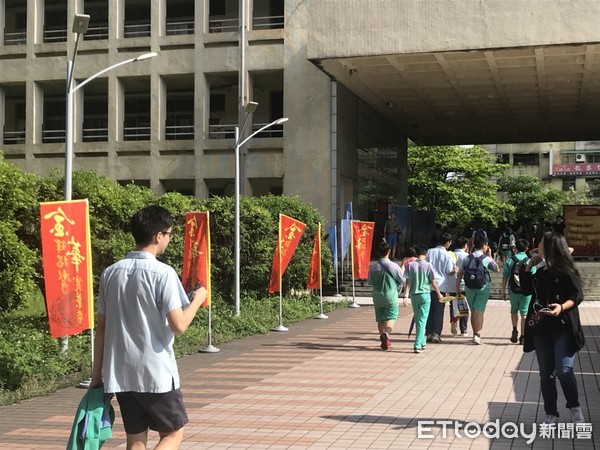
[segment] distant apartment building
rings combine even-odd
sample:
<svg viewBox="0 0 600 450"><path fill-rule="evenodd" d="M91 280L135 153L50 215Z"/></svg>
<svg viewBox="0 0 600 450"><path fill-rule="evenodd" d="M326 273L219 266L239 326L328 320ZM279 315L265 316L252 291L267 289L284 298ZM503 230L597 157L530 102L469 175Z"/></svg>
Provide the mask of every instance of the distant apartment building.
<svg viewBox="0 0 600 450"><path fill-rule="evenodd" d="M498 161L511 166L506 174L512 176L523 174L537 177L546 182L555 188L567 191L572 188L590 197L600 198L600 141L569 141L562 142L484 145L484 147L497 156Z"/></svg>
<svg viewBox="0 0 600 450"><path fill-rule="evenodd" d="M241 15L238 0L3 0L0 12L4 33L0 34L0 113L3 125L0 131L0 149L5 159L25 170L41 174L64 167L66 64L75 52L75 35L70 29L76 12L90 15L90 23L77 48L74 70L74 86L118 62L152 51L159 54L154 58L125 65L95 78L76 92L74 104L74 169L93 170L124 184L131 183L147 186L160 193L175 191L205 199L212 195L231 195L234 191L234 163L235 129L245 118L239 105L252 101L260 104L243 129L242 139L281 116L289 118L287 123L269 128L249 141L242 151L242 191L245 195L294 194L318 208L332 224L339 218L345 202L354 201L356 217L366 219L375 207L360 200L359 191L371 181L387 176L397 180L391 193L398 203L406 203L406 138L386 119L306 59L306 3L299 0L250 0ZM240 17L244 17L246 39L241 42Z"/></svg>

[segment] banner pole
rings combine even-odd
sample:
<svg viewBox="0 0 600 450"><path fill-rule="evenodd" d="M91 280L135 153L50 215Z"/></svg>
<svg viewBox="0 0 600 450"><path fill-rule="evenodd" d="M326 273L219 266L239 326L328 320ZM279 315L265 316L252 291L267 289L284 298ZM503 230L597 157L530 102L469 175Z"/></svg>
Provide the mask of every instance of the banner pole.
<svg viewBox="0 0 600 450"><path fill-rule="evenodd" d="M333 255L334 257L334 267L335 271L336 287L336 292L335 297L341 297L341 295L339 291L339 278L338 274L339 262L338 253L337 232L337 225L334 225L334 238L336 249L335 255Z"/></svg>
<svg viewBox="0 0 600 450"><path fill-rule="evenodd" d="M207 346L200 350L200 352L207 353L215 353L220 352L220 349L212 345L212 309L211 286L211 255L210 232L210 212L206 210L206 228L207 250L207 269L206 273L207 283L207 291L208 311L208 342Z"/></svg>
<svg viewBox="0 0 600 450"><path fill-rule="evenodd" d="M323 300L322 277L322 256L321 251L322 253L321 238L321 223L319 223L317 237L318 235L319 266L319 280L320 302L320 314L314 318L317 319L326 319L329 317L323 313Z"/></svg>
<svg viewBox="0 0 600 450"><path fill-rule="evenodd" d="M208 307L208 342L207 346L201 349L200 352L205 353L215 353L220 352L220 349L212 345L212 302Z"/></svg>
<svg viewBox="0 0 600 450"><path fill-rule="evenodd" d="M354 262L355 257L354 252L354 237L352 221L350 223L350 235L351 259L350 263L351 267L352 289L352 298L353 298L352 302L348 304L348 308L358 308L361 306L356 303L355 290L355 285Z"/></svg>
<svg viewBox="0 0 600 450"><path fill-rule="evenodd" d="M281 213L279 214L278 235L278 254L279 290L280 295L279 304L279 325L273 328L272 331L284 332L289 331L287 327L283 326L282 309L282 258L281 237L282 233L281 226Z"/></svg>

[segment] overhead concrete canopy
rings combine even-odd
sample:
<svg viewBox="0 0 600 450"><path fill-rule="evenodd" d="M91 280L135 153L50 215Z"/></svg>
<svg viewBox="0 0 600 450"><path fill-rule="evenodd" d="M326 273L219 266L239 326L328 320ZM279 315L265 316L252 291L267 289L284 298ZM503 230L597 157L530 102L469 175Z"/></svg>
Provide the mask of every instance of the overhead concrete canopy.
<svg viewBox="0 0 600 450"><path fill-rule="evenodd" d="M412 139L423 145L447 144L539 142L547 141L598 140L600 134L600 0L309 0L309 22L308 57L323 70L393 122Z"/></svg>

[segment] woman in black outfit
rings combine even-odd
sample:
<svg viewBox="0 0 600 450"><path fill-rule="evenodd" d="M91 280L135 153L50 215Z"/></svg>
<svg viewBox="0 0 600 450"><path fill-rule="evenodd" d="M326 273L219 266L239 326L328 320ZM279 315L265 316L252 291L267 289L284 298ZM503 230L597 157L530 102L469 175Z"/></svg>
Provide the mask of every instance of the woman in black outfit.
<svg viewBox="0 0 600 450"><path fill-rule="evenodd" d="M583 293L581 279L564 236L555 232L546 232L538 246L538 254L531 258L521 279L523 294L533 296L530 303L526 322L524 352L535 350L540 372L541 388L546 416L544 423L555 424L558 419L556 377L558 377L567 402L566 407L570 409L573 423L583 423L584 419L578 398L577 382L573 370L574 356L585 344L579 316L578 306L583 299Z"/></svg>

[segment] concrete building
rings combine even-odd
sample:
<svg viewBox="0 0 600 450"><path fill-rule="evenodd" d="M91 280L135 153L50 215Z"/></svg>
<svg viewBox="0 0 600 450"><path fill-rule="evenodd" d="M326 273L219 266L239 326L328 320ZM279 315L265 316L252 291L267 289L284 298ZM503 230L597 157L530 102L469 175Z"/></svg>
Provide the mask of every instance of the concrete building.
<svg viewBox="0 0 600 450"><path fill-rule="evenodd" d="M117 62L154 50L158 57L120 67L90 82L75 94L74 169L90 169L123 183L146 185L160 193L173 190L202 197L233 194L235 133L241 105L251 100L260 104L246 124L242 138L283 115L290 120L284 125L272 127L249 141L242 152L242 191L245 195L296 194L319 209L328 220L335 221L344 202L354 201L356 215L366 217L358 205L358 190L371 178L400 177L406 138L398 133L393 124L306 59L308 6L302 1L256 0L244 2L246 9L241 11L237 0L73 0L55 1L31 0L2 0L0 18L5 33L0 36L0 112L4 125L0 133L1 149L5 159L26 170L45 175L53 167L64 169L66 63L74 54L75 36L70 29L76 12L91 15L88 29L78 44L74 73L75 85ZM392 195L399 202L406 202L405 191L398 182ZM240 23L246 24L243 54L240 45Z"/></svg>
<svg viewBox="0 0 600 450"><path fill-rule="evenodd" d="M69 31L74 13L90 14L90 27L78 46L75 70L76 84L120 61L152 50L159 55L151 60L125 65L96 79L77 92L75 102L74 169L91 169L124 183L133 181L163 192L175 190L200 197L233 193L235 126L246 118L245 107L250 100L260 104L244 129L244 137L281 115L290 119L283 127L270 129L250 141L243 151L243 191L247 196L271 193L296 194L321 210L332 223L338 219L344 202L353 201L356 218L369 219L376 205L364 195L377 180L389 180L387 196L395 203L406 203L406 142L409 137L420 144L488 144L600 140L597 118L600 114L600 35L595 18L600 16L600 1L580 0L538 0L175 0L0 0L0 19L5 31L0 37L0 112L4 125L0 133L3 156L24 169L42 174L64 164L66 58L73 56L75 35Z"/></svg>

